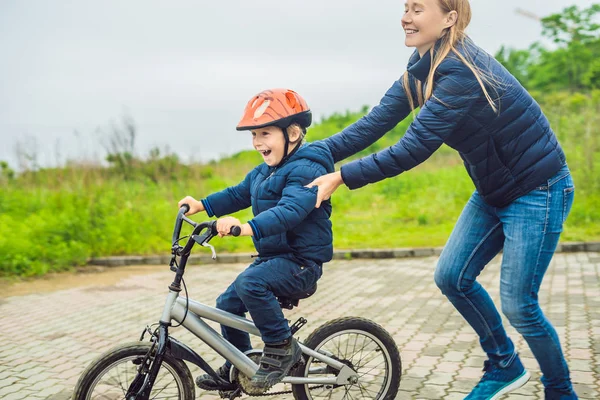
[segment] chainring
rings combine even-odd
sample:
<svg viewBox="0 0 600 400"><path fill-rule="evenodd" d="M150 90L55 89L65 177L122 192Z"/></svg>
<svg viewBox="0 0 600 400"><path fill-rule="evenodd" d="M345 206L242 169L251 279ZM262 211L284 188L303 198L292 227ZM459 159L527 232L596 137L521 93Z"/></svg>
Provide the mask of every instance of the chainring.
<svg viewBox="0 0 600 400"><path fill-rule="evenodd" d="M257 396L266 395L267 390L259 389L255 387L251 384L251 377L246 376L245 374L241 372L233 365L231 370L230 375L231 382L237 383L242 391L246 394L252 396ZM259 364L262 355L262 351L258 350L251 350L245 354L255 363Z"/></svg>
<svg viewBox="0 0 600 400"><path fill-rule="evenodd" d="M237 383L242 392L250 396L270 396L293 393L291 390L283 391L271 391L270 388L265 390L263 389L258 389L251 384L251 378L242 373L233 365L230 374L231 382ZM262 351L253 349L245 353L251 360L258 365L262 356ZM294 367L295 368L299 367L299 365L303 365L303 359L301 359L300 364Z"/></svg>

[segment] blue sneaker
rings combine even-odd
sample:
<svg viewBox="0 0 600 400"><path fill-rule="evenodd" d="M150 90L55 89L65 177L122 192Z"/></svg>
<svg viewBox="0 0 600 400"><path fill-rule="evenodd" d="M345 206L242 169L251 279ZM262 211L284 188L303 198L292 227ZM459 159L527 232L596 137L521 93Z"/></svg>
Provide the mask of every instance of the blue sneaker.
<svg viewBox="0 0 600 400"><path fill-rule="evenodd" d="M483 369L485 373L477 385L464 400L494 400L499 399L504 395L521 387L530 379L530 373L524 367L517 356L509 367L502 368L492 363L488 360L485 361Z"/></svg>

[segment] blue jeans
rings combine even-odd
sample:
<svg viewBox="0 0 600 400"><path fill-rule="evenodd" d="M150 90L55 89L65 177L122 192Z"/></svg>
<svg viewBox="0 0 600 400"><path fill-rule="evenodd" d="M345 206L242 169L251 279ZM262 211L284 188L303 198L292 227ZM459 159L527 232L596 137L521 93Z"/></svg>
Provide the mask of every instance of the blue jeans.
<svg viewBox="0 0 600 400"><path fill-rule="evenodd" d="M249 312L254 323L261 333L262 340L269 344L281 342L291 336L289 325L275 296L290 296L308 290L314 286L322 274L322 266L315 264L300 265L286 258L263 259L259 258L239 275L236 279L217 300L216 308L244 317L246 312ZM243 352L252 349L248 333L222 325L221 329L223 337Z"/></svg>
<svg viewBox="0 0 600 400"><path fill-rule="evenodd" d="M440 257L435 276L436 284L473 328L479 336L481 345L491 361L502 367L509 365L516 356L514 344L507 335L502 324L501 317L488 293L476 280L481 270L503 249L500 282L500 298L502 311L512 325L525 339L538 362L543 375L542 381L547 389L568 390L572 388L568 369L556 331L544 315L538 303L538 293L545 273L556 248L562 228L572 206L574 194L574 185L567 165L541 186L502 208L493 207L485 203L477 192L473 194L464 209Z"/></svg>

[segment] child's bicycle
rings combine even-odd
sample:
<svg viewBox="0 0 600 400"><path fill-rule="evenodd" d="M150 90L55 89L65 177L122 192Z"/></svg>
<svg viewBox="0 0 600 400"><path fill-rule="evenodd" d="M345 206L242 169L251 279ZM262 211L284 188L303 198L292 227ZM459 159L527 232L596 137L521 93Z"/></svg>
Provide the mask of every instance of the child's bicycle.
<svg viewBox="0 0 600 400"><path fill-rule="evenodd" d="M221 398L234 399L245 394L252 396L271 396L292 393L295 399L394 399L398 391L401 377L401 361L399 352L393 338L379 325L365 318L346 317L330 321L314 330L300 346L304 356L281 382L291 384L291 391L267 392L259 391L250 384L250 379L258 369L261 351L253 350L243 353L227 341L202 319L208 319L259 336L260 332L251 321L179 295L187 260L195 243L211 248L213 259L217 257L214 249L208 242L217 234L214 221L196 223L184 215L189 208L185 204L178 213L173 234L171 269L175 273L158 326L154 331L148 325L143 331L139 341L116 346L98 357L83 372L76 385L72 399L76 400L113 399L137 400L156 399L176 399L191 400L195 398L195 382L185 361L195 364L228 389L219 391ZM173 320L187 329L231 363L230 383L221 379L202 357L189 347L169 335L168 330ZM309 293L301 293L291 298L278 298L283 308L292 308L299 300L313 294L316 288ZM195 227L185 246L178 244L184 237L179 237L183 220ZM307 322L300 317L291 327L293 335ZM231 235L239 236L239 227L233 227ZM146 333L150 334L150 341L142 341Z"/></svg>

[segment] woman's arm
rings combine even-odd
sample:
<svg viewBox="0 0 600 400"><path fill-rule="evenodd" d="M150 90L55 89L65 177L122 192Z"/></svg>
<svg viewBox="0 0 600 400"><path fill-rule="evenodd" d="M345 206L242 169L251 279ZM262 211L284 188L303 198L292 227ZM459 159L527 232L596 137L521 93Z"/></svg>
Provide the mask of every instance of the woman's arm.
<svg viewBox="0 0 600 400"><path fill-rule="evenodd" d="M411 112L409 101L403 86L401 76L400 80L396 81L383 97L378 105L371 110L368 114L342 131L328 138L323 141L331 151L335 162L340 161L366 148L377 141L386 133L393 128Z"/></svg>
<svg viewBox="0 0 600 400"><path fill-rule="evenodd" d="M394 145L379 152L347 164L341 167L341 177L346 185L352 190L399 174L416 166L431 156L453 132L460 128L462 123L474 104L481 98L485 101L477 81L468 68L460 66L455 68L436 82L431 98L425 102L414 121L409 126L404 136Z"/></svg>

